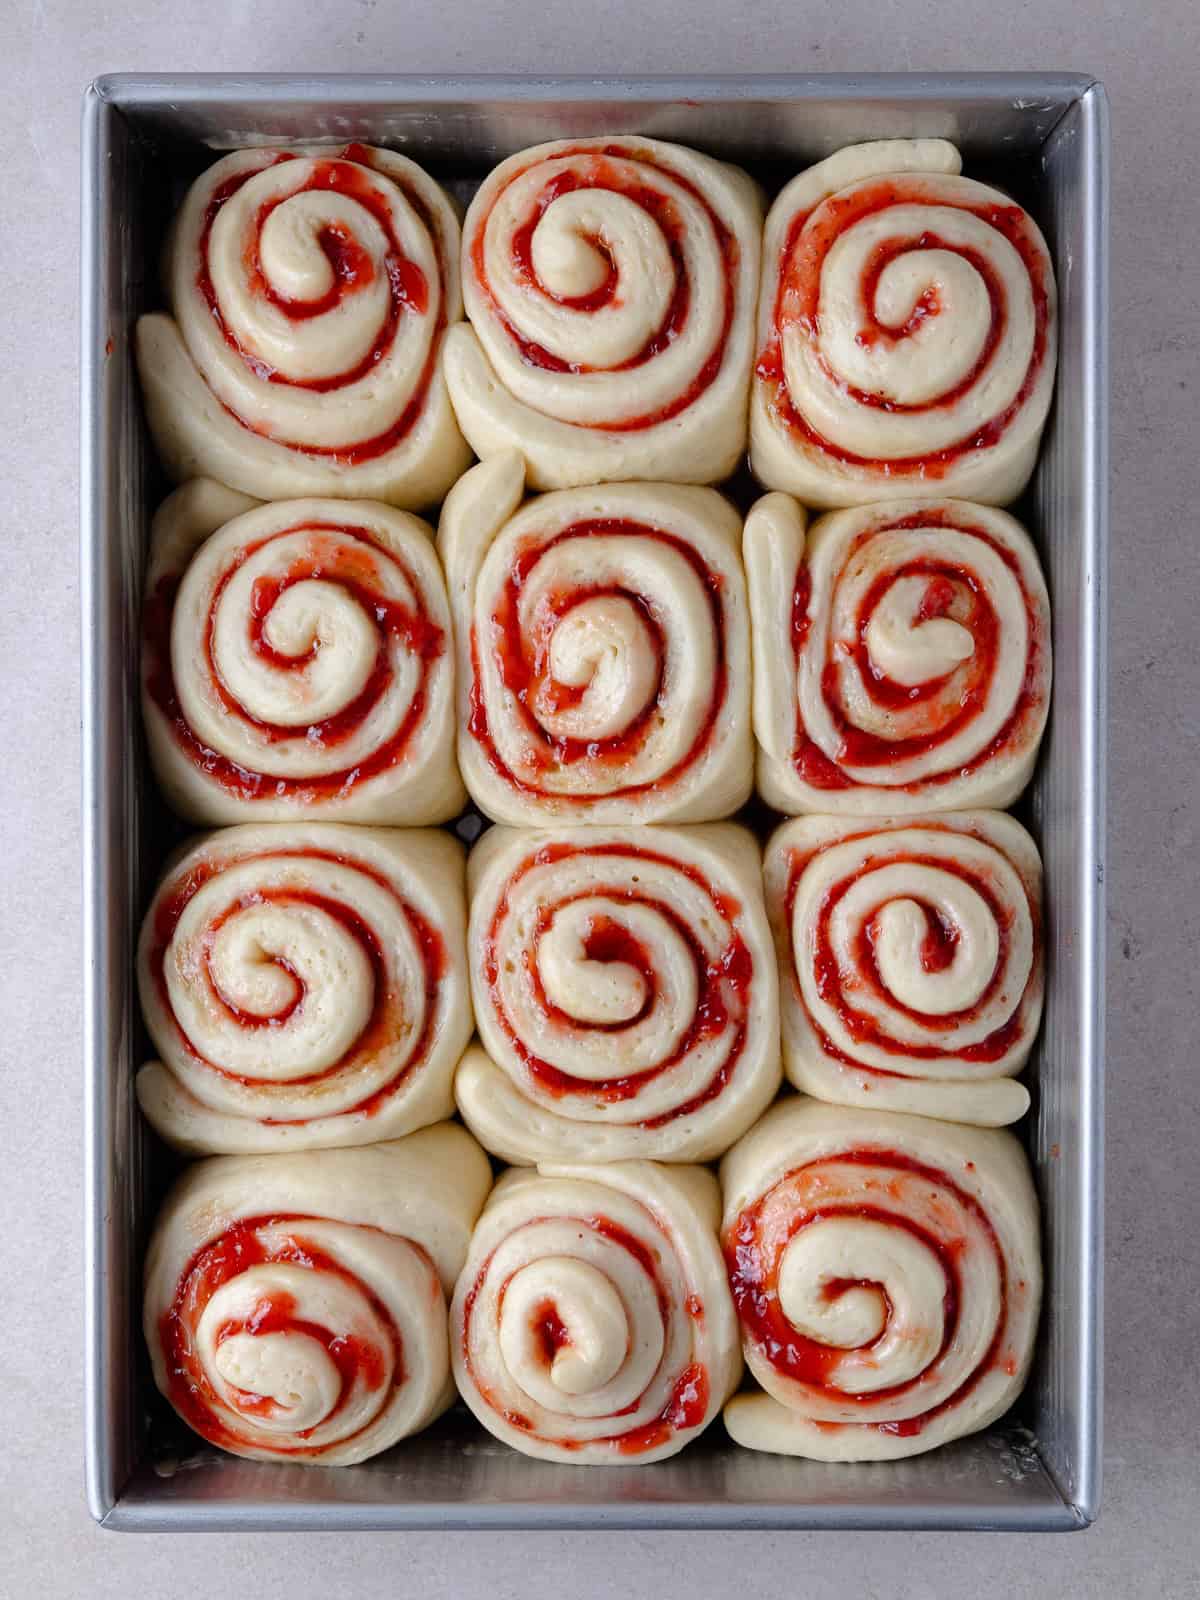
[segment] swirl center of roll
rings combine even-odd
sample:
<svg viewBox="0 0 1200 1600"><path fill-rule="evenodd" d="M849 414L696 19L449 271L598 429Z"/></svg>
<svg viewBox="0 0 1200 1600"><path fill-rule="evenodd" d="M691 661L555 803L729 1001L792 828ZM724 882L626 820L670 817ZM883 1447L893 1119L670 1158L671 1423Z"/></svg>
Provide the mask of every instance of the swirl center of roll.
<svg viewBox="0 0 1200 1600"><path fill-rule="evenodd" d="M605 1027L630 1022L642 1014L653 991L653 976L636 941L621 926L585 902L577 902L560 910L538 944L538 962L547 996L553 1005L582 1021Z"/></svg>
<svg viewBox="0 0 1200 1600"><path fill-rule="evenodd" d="M568 1256L548 1256L519 1270L506 1286L499 1328L500 1348L509 1372L529 1394L549 1383L561 1398L595 1394L612 1381L625 1362L631 1335L626 1311L618 1291L600 1268Z"/></svg>
<svg viewBox="0 0 1200 1600"><path fill-rule="evenodd" d="M543 289L565 300L593 296L607 284L614 275L615 242L605 235L612 235L591 196L583 191L564 196L548 206L535 227L531 242L531 264Z"/></svg>
<svg viewBox="0 0 1200 1600"><path fill-rule="evenodd" d="M911 242L875 242L875 229L863 227L861 240L853 232L836 243L826 260L821 295L822 347L832 369L850 386L896 406L927 406L967 381L985 353L992 325L992 303L986 281L971 262L951 249L939 248L933 236L923 232Z"/></svg>
<svg viewBox="0 0 1200 1600"><path fill-rule="evenodd" d="M556 907L534 945L537 976L554 1020L597 1030L591 1043L575 1037L570 1059L575 1076L605 1081L614 1074L614 1043L608 1033L626 1029L620 1060L629 1070L670 1059L693 1024L701 992L694 954L670 920L653 906L586 895Z"/></svg>
<svg viewBox="0 0 1200 1600"><path fill-rule="evenodd" d="M534 169L517 180L500 196L484 230L486 279L502 311L521 335L527 360L552 372L596 375L640 363L655 337L669 324L678 289L679 264L672 250L674 223L669 202L649 190L640 176L617 162L589 163L578 173L564 163Z"/></svg>
<svg viewBox="0 0 1200 1600"><path fill-rule="evenodd" d="M550 676L539 685L535 708L539 724L553 737L577 740L598 740L616 737L630 727L654 700L659 686L660 669L659 652L642 609L626 596L608 594L579 601L558 621L550 635L547 662Z"/></svg>
<svg viewBox="0 0 1200 1600"><path fill-rule="evenodd" d="M932 582L922 576L899 577L874 607L866 623L865 640L871 664L886 678L906 687L913 687L947 675L974 654L975 644L971 631L946 613L954 599L952 584Z"/></svg>
<svg viewBox="0 0 1200 1600"><path fill-rule="evenodd" d="M295 894L281 899L263 899L233 911L193 947L186 935L179 943L177 976L168 972L174 1008L190 1036L204 1039L206 1054L228 1072L270 1082L288 1082L322 1072L340 1061L361 1035L374 1005L374 965L351 929L320 907ZM187 981L187 969L197 960L207 963L212 988Z"/></svg>
<svg viewBox="0 0 1200 1600"><path fill-rule="evenodd" d="M298 303L321 302L337 289L343 294L366 291L383 276L378 270L385 260L389 241L380 226L361 206L341 195L304 191L277 205L267 217L258 240L258 259L262 271L279 295ZM386 277L381 294L386 304Z"/></svg>
<svg viewBox="0 0 1200 1600"><path fill-rule="evenodd" d="M378 625L352 593L336 582L313 577L292 584L275 594L269 581L250 581L248 601L252 627L247 631L244 588L233 579L217 608L214 630L214 663L225 685L235 693L241 709L260 722L295 728L322 722L356 700L366 688L379 654Z"/></svg>
<svg viewBox="0 0 1200 1600"><path fill-rule="evenodd" d="M353 1429L368 1392L379 1388L386 1378L388 1334L358 1284L342 1274L276 1262L253 1266L218 1287L205 1307L196 1328L197 1348L221 1400L259 1433L301 1436L336 1418Z"/></svg>
<svg viewBox="0 0 1200 1600"><path fill-rule="evenodd" d="M788 1323L804 1337L842 1352L826 1381L847 1394L866 1394L915 1380L937 1356L944 1340L945 1271L933 1250L904 1228L868 1218L822 1216L818 1213L785 1247L780 1264L778 1286L780 1308Z"/></svg>
<svg viewBox="0 0 1200 1600"><path fill-rule="evenodd" d="M339 1397L340 1381L336 1367L318 1340L305 1334L278 1332L261 1335L238 1333L224 1338L214 1354L214 1370L234 1394L236 1408L256 1415L260 1427L288 1434L314 1427L332 1411ZM263 1400L271 1404L264 1409Z"/></svg>
<svg viewBox="0 0 1200 1600"><path fill-rule="evenodd" d="M865 931L869 967L873 963L883 987L902 1005L923 1015L949 1016L978 1003L990 984L1000 956L1000 937L993 909L971 884L956 873L900 862L863 875L844 895L832 919L831 930L835 946L844 956L850 974L862 964L855 957L853 929L856 923Z"/></svg>

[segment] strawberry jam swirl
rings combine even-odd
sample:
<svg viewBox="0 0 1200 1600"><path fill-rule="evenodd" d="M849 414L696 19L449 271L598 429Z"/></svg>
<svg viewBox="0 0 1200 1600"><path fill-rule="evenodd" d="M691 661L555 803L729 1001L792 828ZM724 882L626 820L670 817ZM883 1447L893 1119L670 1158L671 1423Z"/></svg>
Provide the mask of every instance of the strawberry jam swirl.
<svg viewBox="0 0 1200 1600"><path fill-rule="evenodd" d="M232 386L218 379L215 388L224 410L245 428L289 448L348 467L372 461L401 446L425 412L450 296L449 270L441 229L420 189L395 168L377 169L376 151L352 144L335 158L305 158L288 151L266 152L212 185L194 237L194 292L229 354L266 393L253 409L239 410ZM303 413L271 400L271 390L316 396L357 393L374 430L366 437L323 440L308 427L288 431ZM214 239L222 214L232 203L238 207L237 240L222 239L219 259ZM311 259L298 261L299 244L288 235L294 217ZM324 410L324 427L336 430L337 413ZM214 368L211 383L222 362L211 350L206 359ZM339 327L343 356L335 355Z"/></svg>
<svg viewBox="0 0 1200 1600"><path fill-rule="evenodd" d="M1004 538L1005 526L986 526L961 502L945 502L898 515L871 515L857 535L841 541L834 561L807 552L796 571L790 614L797 703L793 767L802 784L821 793L868 787L911 794L929 793L933 804L945 784L967 785L1005 764L1015 767L1035 751L1046 719L1050 671L1049 618L1044 586L1021 530Z"/></svg>
<svg viewBox="0 0 1200 1600"><path fill-rule="evenodd" d="M743 907L732 894L717 887L699 865L647 845L558 841L543 845L511 873L494 897L494 910L483 931L479 960L484 1001L529 1094L559 1114L598 1116L656 1129L693 1115L728 1090L747 1048L753 987L763 981L743 928Z"/></svg>
<svg viewBox="0 0 1200 1600"><path fill-rule="evenodd" d="M1036 866L1008 860L998 843L950 814L944 826L935 818L896 831L845 830L816 851L800 840L788 849L781 918L792 1004L801 1010L810 1047L825 1059L874 1076L988 1078L1017 1070L1033 1042L1041 1012L1043 932Z"/></svg>
<svg viewBox="0 0 1200 1600"><path fill-rule="evenodd" d="M615 142L604 147L556 147L548 157L512 171L473 224L466 251L479 313L492 324L486 337L501 340L516 359L542 382L539 398L523 396L544 411L588 428L634 433L665 423L685 412L714 384L725 362L734 317L740 257L738 240L695 181L656 159L652 150ZM630 414L628 397L653 367L670 361L673 375L669 393L656 393L650 409ZM579 379L580 414L561 409L562 379ZM561 228L573 240L567 248L538 245ZM597 382L627 377L605 403ZM588 322L615 332L611 342L585 330ZM648 275L642 257L649 251L658 269ZM575 283L583 254L590 269Z"/></svg>
<svg viewBox="0 0 1200 1600"><path fill-rule="evenodd" d="M622 518L576 521L548 538L526 540L495 593L478 596L471 633L471 681L468 729L497 775L524 795L584 805L597 799L632 798L679 785L708 756L728 694L726 580L693 544L663 528ZM597 581L578 581L584 545L615 553L601 564ZM623 678L613 692L599 674L615 659ZM589 638L604 631L614 640L610 653L597 652ZM700 662L708 674L707 693L693 692Z"/></svg>
<svg viewBox="0 0 1200 1600"><path fill-rule="evenodd" d="M251 1450L287 1458L319 1459L327 1450L343 1450L373 1426L405 1380L403 1339L391 1312L359 1276L336 1258L338 1238L347 1234L373 1237L375 1229L331 1227L317 1217L261 1217L242 1220L199 1249L181 1276L174 1301L159 1317L158 1336L167 1377L166 1397L191 1428L214 1445L237 1452ZM284 1373L290 1393L258 1392L250 1386L257 1369L253 1348L266 1352L294 1349Z"/></svg>
<svg viewBox="0 0 1200 1600"><path fill-rule="evenodd" d="M547 1416L534 1404L531 1416L507 1403L513 1396L492 1389L473 1362L472 1351L513 1317L513 1306L505 1307L511 1285L539 1272L536 1255L538 1237L573 1233L586 1243L579 1256L619 1302L624 1298L623 1281L632 1273L639 1278L637 1299L621 1307L632 1334L640 1314L658 1319L657 1342L666 1350L679 1338L678 1325L697 1318L677 1304L660 1264L660 1249L605 1215L533 1217L523 1223L524 1241L507 1241L484 1260L467 1290L461 1317L463 1363L480 1401L523 1434L568 1455L597 1447L633 1458L669 1445L674 1435L694 1430L706 1422L710 1404L709 1377L703 1364L691 1360L675 1377L652 1367L645 1386L611 1414L597 1414L589 1408L582 1419L571 1420L569 1394L562 1395L563 1414ZM547 1276L547 1298L540 1300L527 1320L531 1336L523 1358L547 1375L587 1330L571 1331L576 1312L564 1320ZM477 1326L476 1309L482 1296L490 1328ZM625 1258L610 1278L604 1272L604 1265L619 1253ZM521 1385L522 1370L505 1372L506 1385ZM555 1424L568 1431L549 1433L541 1430Z"/></svg>
<svg viewBox="0 0 1200 1600"><path fill-rule="evenodd" d="M449 958L444 938L384 870L349 853L281 840L278 847L192 854L181 873L164 881L146 919L139 958L144 1007L160 1051L175 1075L202 1103L270 1126L305 1126L328 1116L376 1116L421 1073L442 1023Z"/></svg>
<svg viewBox="0 0 1200 1600"><path fill-rule="evenodd" d="M161 574L145 601L143 673L147 694L186 759L210 782L238 801L313 803L344 799L360 786L405 766L430 738L427 709L435 673L444 673L448 644L445 628L428 613L434 602L402 555L362 524L305 520L231 548L217 570L193 581L183 617L177 602L186 579L173 570ZM186 684L177 680L174 661L195 661ZM330 681L342 659L345 688Z"/></svg>
<svg viewBox="0 0 1200 1600"><path fill-rule="evenodd" d="M756 369L772 419L803 447L846 467L935 481L968 456L994 448L1033 405L1053 364L1053 278L1045 246L1028 214L993 191L963 179L892 175L853 185L792 218L779 255L771 317ZM994 411L981 399L994 391L1005 397ZM930 445L919 445L917 424L926 428ZM902 362L911 357L915 367L905 376Z"/></svg>
<svg viewBox="0 0 1200 1600"><path fill-rule="evenodd" d="M776 1398L822 1428L862 1427L902 1439L918 1436L937 1419L961 1406L983 1378L1011 1357L1007 1341L1010 1291L1005 1253L983 1203L947 1173L896 1149L848 1147L791 1169L743 1209L725 1228L724 1247L728 1277L755 1373Z"/></svg>
<svg viewBox="0 0 1200 1600"><path fill-rule="evenodd" d="M485 1429L524 1454L570 1464L619 1464L626 1459L653 1461L675 1454L710 1421L741 1373L737 1325L714 1225L719 1194L714 1176L699 1167L673 1170L651 1162L616 1162L508 1173L498 1181L479 1221L451 1306L450 1355L459 1392Z"/></svg>

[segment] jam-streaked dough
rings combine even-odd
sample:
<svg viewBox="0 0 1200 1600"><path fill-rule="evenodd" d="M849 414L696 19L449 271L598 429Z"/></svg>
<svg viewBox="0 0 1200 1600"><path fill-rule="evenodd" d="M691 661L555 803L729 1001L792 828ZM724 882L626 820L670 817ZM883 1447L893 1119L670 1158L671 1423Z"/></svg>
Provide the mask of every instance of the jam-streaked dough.
<svg viewBox="0 0 1200 1600"><path fill-rule="evenodd" d="M511 1162L616 1160L640 1157L678 1161L710 1160L720 1154L767 1108L780 1083L777 972L762 896L760 848L748 832L729 823L682 828L589 827L546 830L492 829L474 849L469 862L471 979L482 1049L468 1050L455 1080L455 1096L467 1124L490 1152Z"/></svg>
<svg viewBox="0 0 1200 1600"><path fill-rule="evenodd" d="M1028 1059L1041 1017L1044 981L1040 856L1030 836L1014 818L999 812L975 811L893 819L799 818L780 827L766 848L765 893L779 951L785 1073L796 1086L824 1100L993 1126L1015 1122L1029 1107L1029 1092L1013 1079Z"/></svg>
<svg viewBox="0 0 1200 1600"><path fill-rule="evenodd" d="M485 180L468 210L463 239L463 291L469 322L451 330L446 347L446 377L462 429L481 458L513 446L525 454L531 485L545 490L601 481L647 478L690 483L715 483L732 472L744 450L759 270L762 209L758 187L740 170L676 145L632 136L561 141L525 150L501 163Z"/></svg>
<svg viewBox="0 0 1200 1600"><path fill-rule="evenodd" d="M169 863L144 920L136 964L144 1017L161 1059L142 1067L136 1086L143 1111L162 1137L187 1152L270 1152L373 1143L398 1136L452 1114L452 1076L473 1029L465 958L464 852L454 839L432 830L377 830L326 824L239 826L197 838Z"/></svg>
<svg viewBox="0 0 1200 1600"><path fill-rule="evenodd" d="M191 1166L167 1196L157 1220L145 1265L144 1330L157 1386L191 1428L219 1448L254 1460L324 1466L360 1463L430 1424L453 1400L447 1338L447 1305L492 1178L487 1159L464 1129L446 1124L367 1149L213 1158Z"/></svg>
<svg viewBox="0 0 1200 1600"><path fill-rule="evenodd" d="M780 1103L725 1157L721 1169L724 1250L749 1370L766 1393L741 1392L725 1407L724 1422L735 1443L751 1449L828 1461L882 1461L917 1455L990 1425L1012 1405L1025 1383L1033 1352L1041 1294L1038 1210L1026 1156L1012 1134L883 1112L837 1107L801 1098Z"/></svg>
<svg viewBox="0 0 1200 1600"><path fill-rule="evenodd" d="M466 798L453 752L454 659L448 599L427 523L378 502L307 499L260 506L210 480L198 479L171 494L155 518L144 599L142 701L153 767L172 807L191 822L208 823L309 818L402 825L429 825L455 817Z"/></svg>
<svg viewBox="0 0 1200 1600"><path fill-rule="evenodd" d="M520 505L524 479L521 457L510 450L480 464L456 484L443 509L437 540L447 576L457 646L459 763L473 800L492 819L526 826L544 822L708 821L728 816L748 798L752 779L748 608L740 556L741 520L729 502L709 488L629 482L559 491Z"/></svg>
<svg viewBox="0 0 1200 1600"><path fill-rule="evenodd" d="M1052 262L1036 223L1009 196L960 175L961 159L954 146L941 140L896 140L850 146L800 174L779 194L766 220L750 430L752 467L766 487L788 491L812 506L833 507L939 492L1003 506L1018 498L1032 473L1052 394L1056 359L1056 292Z"/></svg>
<svg viewBox="0 0 1200 1600"><path fill-rule="evenodd" d="M717 1241L721 1197L714 1176L702 1168L636 1161L584 1166L541 1165L537 1171L512 1169L499 1180L476 1228L450 1311L451 1361L459 1393L489 1433L527 1455L568 1464L628 1465L657 1461L678 1453L711 1422L739 1380L742 1366L737 1323Z"/></svg>
<svg viewBox="0 0 1200 1600"><path fill-rule="evenodd" d="M1049 600L1036 552L1021 524L1003 511L952 499L895 500L825 515L806 530L804 511L794 499L777 491L762 498L747 516L744 545L755 654L754 710L759 793L779 811L862 815L1013 804L1031 777L1048 713L1052 668Z"/></svg>
<svg viewBox="0 0 1200 1600"><path fill-rule="evenodd" d="M442 372L444 333L461 315L458 219L447 196L414 162L391 151L351 145L318 150L245 150L220 159L193 184L171 229L163 262L168 312L142 316L136 331L136 354L150 428L163 463L178 482L203 474L266 500L315 495L379 499L410 510L435 504L471 460L452 411Z"/></svg>

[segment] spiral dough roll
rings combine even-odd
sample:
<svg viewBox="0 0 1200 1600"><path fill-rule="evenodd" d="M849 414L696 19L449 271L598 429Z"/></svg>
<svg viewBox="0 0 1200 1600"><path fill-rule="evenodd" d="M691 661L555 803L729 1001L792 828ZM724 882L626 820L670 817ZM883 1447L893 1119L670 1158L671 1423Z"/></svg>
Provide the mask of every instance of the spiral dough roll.
<svg viewBox="0 0 1200 1600"><path fill-rule="evenodd" d="M307 818L426 826L459 813L465 796L453 749L454 662L450 618L444 583L427 524L378 502L307 500L260 506L214 482L200 479L173 493L160 509L153 528L143 624L142 705L154 770L174 809L190 821L208 823Z"/></svg>
<svg viewBox="0 0 1200 1600"><path fill-rule="evenodd" d="M444 833L312 825L239 826L196 839L169 865L147 913L138 947L138 978L145 1021L161 1059L142 1068L136 1084L143 1111L163 1137L186 1152L269 1152L378 1142L421 1127L452 1113L452 1078L472 1029L464 943L465 912L462 847Z"/></svg>
<svg viewBox="0 0 1200 1600"><path fill-rule="evenodd" d="M543 1165L536 1171L511 1170L500 1179L476 1229L451 1309L451 1360L459 1393L486 1429L524 1454L563 1463L613 1465L653 1462L676 1454L712 1420L738 1381L742 1367L737 1324L717 1242L720 1202L716 1181L704 1168L635 1162L592 1166Z"/></svg>
<svg viewBox="0 0 1200 1600"><path fill-rule="evenodd" d="M897 140L851 146L802 173L783 189L767 217L758 322L758 355L751 410L751 460L759 480L815 506L836 507L937 491L1000 506L1017 499L1030 478L1052 395L1056 358L1056 293L1053 269L1043 237L1028 214L1003 193L961 176L959 151L943 140Z"/></svg>
<svg viewBox="0 0 1200 1600"><path fill-rule="evenodd" d="M508 451L482 463L460 480L445 503L438 538L451 598L458 658L459 760L471 797L488 816L506 823L708 821L731 815L748 797L752 779L748 610L740 557L741 521L731 505L712 489L633 483L566 490L534 499L518 511L524 478L519 456Z"/></svg>
<svg viewBox="0 0 1200 1600"><path fill-rule="evenodd" d="M794 1099L778 1104L725 1158L721 1171L725 1257L750 1371L766 1392L738 1394L725 1409L725 1425L736 1443L752 1449L829 1461L891 1460L918 1454L988 1426L1010 1407L1027 1381L1042 1293L1037 1203L1026 1158L1012 1134Z"/></svg>
<svg viewBox="0 0 1200 1600"><path fill-rule="evenodd" d="M204 475L266 500L312 495L379 499L410 510L435 504L471 460L452 411L442 372L444 331L461 316L458 220L447 196L415 163L393 152L351 145L320 150L247 149L219 160L192 185L170 233L163 266L169 313L143 316L137 326L136 353L150 429L165 466L177 482Z"/></svg>
<svg viewBox="0 0 1200 1600"><path fill-rule="evenodd" d="M1025 530L1005 512L954 500L894 501L828 514L806 531L803 508L781 492L760 499L747 518L744 542L755 650L754 723L758 744L758 790L780 811L865 815L1014 803L1032 775L1048 714L1052 669L1049 600L1036 553Z"/></svg>
<svg viewBox="0 0 1200 1600"><path fill-rule="evenodd" d="M447 1124L367 1149L213 1158L190 1167L167 1197L155 1227L146 1262L144 1328L157 1386L190 1428L218 1447L249 1459L327 1466L360 1463L428 1425L453 1399L447 1341L447 1303L491 1180L487 1159L462 1128Z"/></svg>
<svg viewBox="0 0 1200 1600"><path fill-rule="evenodd" d="M708 1160L722 1153L771 1102L780 1081L776 969L761 893L759 848L747 830L726 824L679 828L595 827L546 831L492 829L474 849L469 864L471 977L482 1050L469 1050L456 1077L455 1093L463 1117L486 1148L510 1162L625 1159Z"/></svg>
<svg viewBox="0 0 1200 1600"><path fill-rule="evenodd" d="M715 483L732 472L745 448L762 211L758 189L742 171L682 147L633 136L556 142L524 151L501 163L485 180L466 215L463 246L463 286L468 318L447 338L446 375L459 421L475 452L484 458L511 446L524 452L532 486L542 489L637 478L693 483Z"/></svg>
<svg viewBox="0 0 1200 1600"><path fill-rule="evenodd" d="M1027 1111L1030 1095L1012 1078L1026 1062L1039 1026L1044 989L1040 856L1020 823L1000 812L966 812L853 823L818 817L799 818L779 829L767 847L765 890L780 957L785 1072L796 1086L822 1099L989 1125L1012 1123Z"/></svg>

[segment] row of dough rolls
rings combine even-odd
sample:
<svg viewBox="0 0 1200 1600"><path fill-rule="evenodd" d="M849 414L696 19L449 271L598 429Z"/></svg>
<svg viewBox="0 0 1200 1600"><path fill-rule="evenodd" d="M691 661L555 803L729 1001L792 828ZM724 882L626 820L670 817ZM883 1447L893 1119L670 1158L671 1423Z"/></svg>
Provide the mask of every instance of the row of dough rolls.
<svg viewBox="0 0 1200 1600"><path fill-rule="evenodd" d="M768 1109L784 1072L795 1086L823 1100L998 1126L1018 1120L1029 1099L1015 1078L1027 1060L1040 1020L1043 986L1040 858L1025 829L1003 813L971 812L855 823L804 817L780 827L762 855L750 832L735 825L490 830L471 852L434 830L378 830L330 824L245 825L198 837L169 863L143 923L137 966L144 1016L159 1057L140 1071L136 1086L145 1115L170 1144L187 1153L271 1152L381 1142L459 1112L486 1148L504 1161L715 1160Z"/></svg>
<svg viewBox="0 0 1200 1600"><path fill-rule="evenodd" d="M156 1384L186 1423L213 1445L253 1459L329 1466L363 1461L429 1424L458 1392L487 1431L526 1454L570 1464L646 1464L678 1453L722 1411L733 1440L750 1448L827 1460L887 1460L931 1449L995 1421L1019 1393L1030 1364L1041 1292L1036 1203L1026 1161L1012 1134L793 1098L779 1103L723 1160L719 1184L706 1168L636 1161L509 1170L493 1187L485 1155L464 1130L449 1123L364 1149L213 1158L190 1167L166 1198L148 1250L144 1323ZM735 1393L745 1360L762 1390Z"/></svg>
<svg viewBox="0 0 1200 1600"><path fill-rule="evenodd" d="M419 510L437 502L475 454L519 448L538 489L635 478L709 484L728 477L747 448L761 482L826 508L936 491L998 505L1018 497L1032 470L1053 387L1056 348L1054 271L1037 225L1008 195L961 176L959 151L943 140L885 141L852 146L798 174L763 216L763 196L743 171L687 148L635 135L552 142L512 155L486 176L460 227L456 207L435 181L404 155L364 146L245 150L220 159L193 184L171 229L163 266L168 310L141 319L136 348L150 424L163 462L178 480L205 475L258 497L355 496Z"/></svg>
<svg viewBox="0 0 1200 1600"><path fill-rule="evenodd" d="M485 815L509 824L716 821L740 809L755 785L769 804L787 813L871 815L1011 804L1031 777L1047 717L1051 674L1050 615L1045 585L1030 537L1008 513L953 500L894 501L827 514L809 526L798 502L778 492L760 499L744 521L714 489L641 482L562 490L525 500L522 457L510 450L466 472L447 497L436 536L419 518L374 501L307 500L258 505L210 480L197 479L167 499L154 525L144 615L142 702L153 764L173 808L195 823L311 819L426 826L458 816L468 795Z"/></svg>
<svg viewBox="0 0 1200 1600"><path fill-rule="evenodd" d="M491 1432L533 1455L583 1463L655 1461L677 1452L718 1414L742 1372L736 1320L717 1240L720 1203L716 1179L704 1169L637 1162L511 1171L494 1186L484 1152L460 1126L444 1123L370 1148L256 1156L218 1156L192 1165L170 1191L158 1216L146 1262L144 1328L157 1385L184 1421L211 1444L251 1459L329 1466L362 1462L430 1424L459 1392Z"/></svg>

